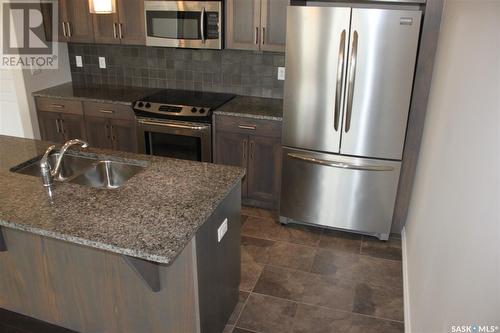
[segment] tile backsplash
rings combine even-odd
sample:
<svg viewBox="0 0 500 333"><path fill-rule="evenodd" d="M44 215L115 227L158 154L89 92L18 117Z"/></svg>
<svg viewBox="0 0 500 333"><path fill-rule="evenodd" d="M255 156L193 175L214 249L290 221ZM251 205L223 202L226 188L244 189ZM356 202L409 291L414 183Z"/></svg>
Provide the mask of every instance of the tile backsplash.
<svg viewBox="0 0 500 333"><path fill-rule="evenodd" d="M277 80L278 67L284 66L284 53L257 52L232 50L198 50L136 46L80 44L68 44L72 78L74 83L83 85L96 84L123 85L223 92L252 96L279 98L283 97L283 81ZM98 57L105 57L107 67L103 69L99 68ZM82 56L83 67L76 67L76 55Z"/></svg>

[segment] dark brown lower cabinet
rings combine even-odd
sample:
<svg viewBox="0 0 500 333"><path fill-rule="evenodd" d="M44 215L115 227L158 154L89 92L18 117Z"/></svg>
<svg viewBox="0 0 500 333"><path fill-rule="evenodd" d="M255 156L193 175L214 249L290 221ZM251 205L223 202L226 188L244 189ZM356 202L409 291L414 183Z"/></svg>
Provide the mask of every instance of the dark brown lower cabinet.
<svg viewBox="0 0 500 333"><path fill-rule="evenodd" d="M42 139L53 142L62 143L68 140L77 138L80 139L86 139L84 121L84 117L81 115L70 114L51 112L39 111L38 114L39 125Z"/></svg>
<svg viewBox="0 0 500 333"><path fill-rule="evenodd" d="M215 162L215 163L240 167L247 168L248 162L248 136L236 133L224 132L221 131L216 133ZM242 181L242 197L246 197L248 192L247 189L247 176L246 174Z"/></svg>
<svg viewBox="0 0 500 333"><path fill-rule="evenodd" d="M86 119L87 135L89 144L94 147L108 149L132 152L137 152L137 145L135 123L135 121L104 118L100 117L87 116Z"/></svg>
<svg viewBox="0 0 500 333"><path fill-rule="evenodd" d="M270 203L277 204L279 195L281 175L281 142L280 138L255 136L249 138L248 180L249 178L247 193L249 198Z"/></svg>
<svg viewBox="0 0 500 333"><path fill-rule="evenodd" d="M241 117L225 116L216 116L215 122L214 157L214 163L237 166L246 168L246 174L242 184L242 196L245 204L269 208L277 208L279 204L279 195L281 175L281 123L273 120L255 120Z"/></svg>

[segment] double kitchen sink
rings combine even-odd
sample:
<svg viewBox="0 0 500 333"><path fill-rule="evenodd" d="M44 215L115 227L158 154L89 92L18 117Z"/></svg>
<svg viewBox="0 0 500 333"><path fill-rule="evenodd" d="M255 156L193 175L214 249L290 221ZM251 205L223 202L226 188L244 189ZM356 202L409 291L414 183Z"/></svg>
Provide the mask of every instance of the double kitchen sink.
<svg viewBox="0 0 500 333"><path fill-rule="evenodd" d="M114 189L118 188L124 184L131 178L146 167L139 161L136 163L128 163L77 155L75 155L68 151L62 158L60 171L54 180L61 182L67 182L103 189ZM41 173L40 162L43 156L38 156L10 169L12 172L34 176L41 177ZM48 162L53 167L60 156L60 152L55 152L48 156Z"/></svg>

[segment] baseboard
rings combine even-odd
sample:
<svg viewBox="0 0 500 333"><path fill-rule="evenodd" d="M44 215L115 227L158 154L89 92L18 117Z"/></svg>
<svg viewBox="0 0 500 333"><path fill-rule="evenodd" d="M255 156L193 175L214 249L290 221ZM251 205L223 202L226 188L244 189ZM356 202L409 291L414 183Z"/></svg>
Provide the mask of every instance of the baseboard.
<svg viewBox="0 0 500 333"><path fill-rule="evenodd" d="M408 268L407 255L406 234L404 226L401 233L402 251L402 259L403 281L404 303L404 321L405 333L411 333L411 329L412 325L411 326L410 307L410 299L409 301L410 295L409 291Z"/></svg>

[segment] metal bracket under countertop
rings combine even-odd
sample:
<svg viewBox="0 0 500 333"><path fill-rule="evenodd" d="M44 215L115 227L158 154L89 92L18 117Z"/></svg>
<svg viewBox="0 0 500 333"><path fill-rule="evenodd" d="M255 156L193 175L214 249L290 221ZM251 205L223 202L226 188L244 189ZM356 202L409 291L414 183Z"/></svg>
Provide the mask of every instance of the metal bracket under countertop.
<svg viewBox="0 0 500 333"><path fill-rule="evenodd" d="M7 247L5 239L3 235L2 228L1 226L0 229L0 252L5 252L7 251Z"/></svg>
<svg viewBox="0 0 500 333"><path fill-rule="evenodd" d="M157 292L161 290L160 275L160 270L159 264L154 263L146 260L133 257L125 255L122 256L125 262L132 268L134 272L138 274L141 279L153 292ZM1 243L0 246L1 249Z"/></svg>

